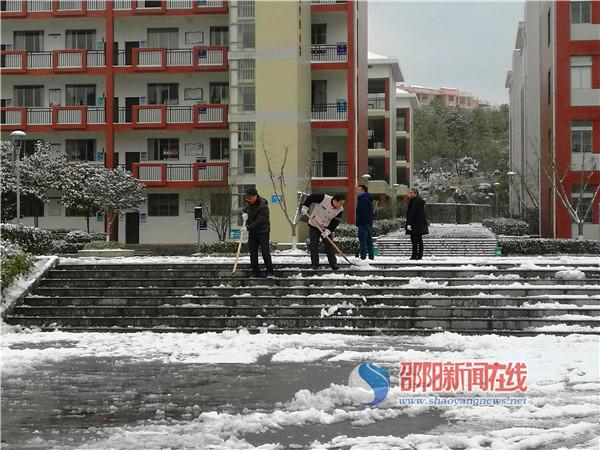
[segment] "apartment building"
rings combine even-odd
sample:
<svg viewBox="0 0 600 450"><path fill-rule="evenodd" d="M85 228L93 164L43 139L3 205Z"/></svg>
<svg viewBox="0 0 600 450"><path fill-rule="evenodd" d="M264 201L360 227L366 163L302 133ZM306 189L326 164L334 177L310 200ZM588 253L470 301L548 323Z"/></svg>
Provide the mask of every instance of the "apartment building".
<svg viewBox="0 0 600 450"><path fill-rule="evenodd" d="M506 85L510 94L510 199L512 213L523 215L526 210L539 210L540 233L545 237L569 238L578 236L579 231L561 197L561 191L584 219L583 236L599 240L600 232L598 206L600 199L595 193L600 180L600 4L596 1L546 1L542 2L526 2L524 21L519 24L511 71L507 75Z"/></svg>
<svg viewBox="0 0 600 450"><path fill-rule="evenodd" d="M397 86L404 81L398 60L369 52L368 69L369 78L368 83L368 171L361 175L364 181L368 180L369 192L380 197L380 201L386 202L408 194L412 174L413 154L412 149L413 109L418 106L417 96Z"/></svg>
<svg viewBox="0 0 600 450"><path fill-rule="evenodd" d="M427 105L431 102L436 99L442 102L443 105L451 107L459 107L467 109L475 109L481 106L489 106L488 104L480 100L472 94L468 92L461 91L455 88L444 87L440 88L425 87L414 85L404 84L400 87L408 92L416 94L418 100L421 105Z"/></svg>
<svg viewBox="0 0 600 450"><path fill-rule="evenodd" d="M239 226L237 216L246 189L253 184L271 204L272 240L289 241L291 233L272 184L268 166L279 176L284 160L285 200L294 207L298 190L347 191L351 211L358 172L366 170L366 6L364 2L332 0L254 2L210 0L30 0L2 1L1 120L3 138L15 129L26 131L25 149L39 139L49 143L56 152L65 152L69 160L125 167L147 186L147 199L139 211L133 211L120 218L116 235L121 242L150 244L191 243L198 239L193 207L202 205L208 214L222 215L232 211L234 231ZM84 220L52 198L44 205L24 206L25 217L34 208L41 209L40 227L82 228ZM201 230L200 240L216 241L215 232ZM102 230L105 222L99 213L93 228Z"/></svg>

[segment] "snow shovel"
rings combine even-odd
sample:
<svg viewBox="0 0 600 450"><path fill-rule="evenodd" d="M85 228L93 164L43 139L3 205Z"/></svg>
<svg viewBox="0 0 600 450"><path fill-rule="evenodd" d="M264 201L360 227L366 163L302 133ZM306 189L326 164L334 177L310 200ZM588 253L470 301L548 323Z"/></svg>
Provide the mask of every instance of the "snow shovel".
<svg viewBox="0 0 600 450"><path fill-rule="evenodd" d="M351 262L346 256L333 241L328 235L326 238L328 242L332 245L338 254L338 255L342 257L351 265L356 266L356 264ZM313 218L313 222L317 225L317 227L322 234L324 230L322 226Z"/></svg>
<svg viewBox="0 0 600 450"><path fill-rule="evenodd" d="M246 225L246 220L243 220L242 228L240 231L240 235L236 254L232 271L232 275L236 272L242 244L243 240L243 231Z"/></svg>

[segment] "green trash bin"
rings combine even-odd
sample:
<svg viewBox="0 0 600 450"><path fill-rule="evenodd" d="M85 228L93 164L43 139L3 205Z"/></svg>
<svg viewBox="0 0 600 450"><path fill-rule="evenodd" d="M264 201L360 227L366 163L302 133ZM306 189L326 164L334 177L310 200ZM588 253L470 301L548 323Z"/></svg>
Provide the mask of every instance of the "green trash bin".
<svg viewBox="0 0 600 450"><path fill-rule="evenodd" d="M374 246L373 248L373 252L374 256L378 256L378 247Z"/></svg>
<svg viewBox="0 0 600 450"><path fill-rule="evenodd" d="M502 248L498 246L495 249L495 256L502 256Z"/></svg>

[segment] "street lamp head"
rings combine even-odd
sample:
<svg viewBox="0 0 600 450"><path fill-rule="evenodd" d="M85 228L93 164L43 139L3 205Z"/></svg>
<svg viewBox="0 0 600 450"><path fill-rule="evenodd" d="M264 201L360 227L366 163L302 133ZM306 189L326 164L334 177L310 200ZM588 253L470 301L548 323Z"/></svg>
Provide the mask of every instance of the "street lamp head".
<svg viewBox="0 0 600 450"><path fill-rule="evenodd" d="M500 183L498 182L494 182L493 185L496 186L500 186Z"/></svg>
<svg viewBox="0 0 600 450"><path fill-rule="evenodd" d="M513 171L511 171L507 172L508 177L509 176L513 176L517 174Z"/></svg>
<svg viewBox="0 0 600 450"><path fill-rule="evenodd" d="M372 178L371 175L367 174L363 174L361 177L364 179L368 180Z"/></svg>
<svg viewBox="0 0 600 450"><path fill-rule="evenodd" d="M10 137L11 136L15 138L21 138L26 136L26 133L23 131L19 130L15 130L10 133Z"/></svg>

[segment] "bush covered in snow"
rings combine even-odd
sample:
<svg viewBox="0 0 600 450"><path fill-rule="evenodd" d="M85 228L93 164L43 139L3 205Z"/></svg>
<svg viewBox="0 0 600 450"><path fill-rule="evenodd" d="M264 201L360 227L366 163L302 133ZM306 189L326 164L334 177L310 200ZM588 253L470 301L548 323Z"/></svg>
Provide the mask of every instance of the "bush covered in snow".
<svg viewBox="0 0 600 450"><path fill-rule="evenodd" d="M50 231L34 227L30 227L19 224L6 224L4 223L0 225L0 231L2 235L2 238L18 245L24 250L22 251L32 254L47 254L52 248L52 243Z"/></svg>
<svg viewBox="0 0 600 450"><path fill-rule="evenodd" d="M85 244L81 243L67 242L64 240L54 240L53 243L52 253L57 254L76 254L78 250L82 249Z"/></svg>
<svg viewBox="0 0 600 450"><path fill-rule="evenodd" d="M484 225L490 228L496 235L517 236L524 236L529 234L529 226L527 222L520 220L508 218L495 218L484 221Z"/></svg>
<svg viewBox="0 0 600 450"><path fill-rule="evenodd" d="M68 233L65 237L65 241L68 243L81 243L83 244L91 242L92 239L90 234L84 231L80 230L73 230Z"/></svg>
<svg viewBox="0 0 600 450"><path fill-rule="evenodd" d="M2 291L11 284L14 279L19 275L28 271L32 263L30 256L22 251L19 245L5 240L0 240L0 247L1 269L1 283L0 290Z"/></svg>
<svg viewBox="0 0 600 450"><path fill-rule="evenodd" d="M600 241L592 240L554 239L520 239L500 238L498 243L502 250L502 255L531 255L554 254L569 254L573 255L600 254Z"/></svg>
<svg viewBox="0 0 600 450"><path fill-rule="evenodd" d="M234 241L223 241L207 243L200 243L197 249L199 253L210 254L234 254L237 252L238 240ZM241 253L247 253L248 251L247 242L242 243ZM273 241L269 244L272 252L276 249L276 245Z"/></svg>
<svg viewBox="0 0 600 450"><path fill-rule="evenodd" d="M373 224L373 236L380 236L388 234L401 229L404 227L405 219L385 219L383 220L375 220ZM343 224L338 227L335 233L338 238L357 238L358 234L357 228L355 225L347 224Z"/></svg>

